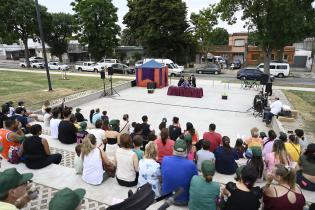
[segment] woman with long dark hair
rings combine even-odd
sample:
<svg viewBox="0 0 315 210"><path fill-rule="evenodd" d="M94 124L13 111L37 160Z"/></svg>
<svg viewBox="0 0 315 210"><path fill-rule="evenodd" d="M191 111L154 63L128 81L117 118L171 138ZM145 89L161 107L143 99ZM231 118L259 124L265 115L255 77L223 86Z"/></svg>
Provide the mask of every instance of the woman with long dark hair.
<svg viewBox="0 0 315 210"><path fill-rule="evenodd" d="M186 129L184 133L184 136L188 134L190 134L192 138L192 144L195 145L198 141L199 139L198 134L193 125L191 122L187 122L186 125Z"/></svg>
<svg viewBox="0 0 315 210"><path fill-rule="evenodd" d="M224 210L258 210L260 207L260 199L262 196L262 190L258 187L254 187L258 174L255 168L247 165L241 168L240 174L240 178L237 183L230 182L226 184L226 186L223 191L223 195L227 196L228 198L224 208Z"/></svg>
<svg viewBox="0 0 315 210"><path fill-rule="evenodd" d="M297 182L300 186L302 188L311 191L315 191L315 144L309 144L306 150L302 156L300 158L298 163L301 170L297 171Z"/></svg>
<svg viewBox="0 0 315 210"><path fill-rule="evenodd" d="M167 128L163 128L161 131L160 135L161 137L155 140L155 144L157 145L158 155L158 162L161 163L165 155L166 156L172 156L173 154L173 148L175 143L173 140L169 139L169 132Z"/></svg>
<svg viewBox="0 0 315 210"><path fill-rule="evenodd" d="M238 160L238 155L235 149L231 148L230 145L230 141L229 137L225 136L223 136L222 139L223 145L217 148L218 149L214 152L215 156L215 163L216 171L223 174L229 174L227 175L233 174L235 173L238 166L235 160Z"/></svg>
<svg viewBox="0 0 315 210"><path fill-rule="evenodd" d="M273 148L272 152L267 154L264 160L265 161L267 173L271 174L275 166L275 165L279 164L288 165L292 165L290 157L285 148L283 141L279 140L275 140L273 144Z"/></svg>
<svg viewBox="0 0 315 210"><path fill-rule="evenodd" d="M262 157L262 151L260 147L255 147L251 149L252 151L252 155L251 159L248 160L247 163L248 166L252 166L257 171L258 177L258 181L262 181L264 169L264 163Z"/></svg>
<svg viewBox="0 0 315 210"><path fill-rule="evenodd" d="M92 123L92 119L95 112L95 110L93 108L91 111L90 109L90 113L89 117L90 123Z"/></svg>

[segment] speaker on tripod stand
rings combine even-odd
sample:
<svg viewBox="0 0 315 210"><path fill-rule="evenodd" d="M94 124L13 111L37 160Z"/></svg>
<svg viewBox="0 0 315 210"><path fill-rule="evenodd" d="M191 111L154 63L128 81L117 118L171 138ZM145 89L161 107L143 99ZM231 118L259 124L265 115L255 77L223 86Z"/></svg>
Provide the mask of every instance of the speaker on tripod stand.
<svg viewBox="0 0 315 210"><path fill-rule="evenodd" d="M111 96L115 94L119 95L120 96L117 91L113 88L112 83L112 77L114 73L114 71L113 67L108 67L107 70L108 68L108 72L110 84L110 91L109 95L111 95Z"/></svg>

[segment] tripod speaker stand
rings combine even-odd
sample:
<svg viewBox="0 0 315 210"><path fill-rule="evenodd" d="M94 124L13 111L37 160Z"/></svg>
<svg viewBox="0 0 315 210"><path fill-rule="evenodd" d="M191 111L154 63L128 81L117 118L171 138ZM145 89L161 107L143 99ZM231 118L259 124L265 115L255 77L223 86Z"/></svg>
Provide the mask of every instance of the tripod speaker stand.
<svg viewBox="0 0 315 210"><path fill-rule="evenodd" d="M110 89L109 93L107 93L108 96L112 96L116 94L120 96L117 91L113 88L112 81L112 75L114 74L114 70L113 67L108 67L108 72L110 84Z"/></svg>

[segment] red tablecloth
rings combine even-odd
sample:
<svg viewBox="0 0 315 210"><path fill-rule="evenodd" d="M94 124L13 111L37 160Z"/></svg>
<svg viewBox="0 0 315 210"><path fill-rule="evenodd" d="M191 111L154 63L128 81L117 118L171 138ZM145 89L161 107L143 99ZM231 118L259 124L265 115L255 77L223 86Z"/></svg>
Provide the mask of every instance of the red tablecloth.
<svg viewBox="0 0 315 210"><path fill-rule="evenodd" d="M180 96L189 97L202 98L203 96L203 89L201 88L191 88L193 87L187 88L174 86L170 86L168 89L167 95Z"/></svg>

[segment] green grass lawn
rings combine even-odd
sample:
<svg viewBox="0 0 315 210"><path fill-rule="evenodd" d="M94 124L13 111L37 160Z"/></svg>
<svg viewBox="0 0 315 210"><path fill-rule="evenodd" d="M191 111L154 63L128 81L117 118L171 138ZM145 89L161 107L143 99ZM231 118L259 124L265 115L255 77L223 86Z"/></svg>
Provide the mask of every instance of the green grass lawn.
<svg viewBox="0 0 315 210"><path fill-rule="evenodd" d="M302 116L304 120L305 126L305 130L312 133L315 137L315 92L298 91L290 90L289 90L284 91L284 92L290 102L291 102L295 109L299 111L299 112Z"/></svg>
<svg viewBox="0 0 315 210"><path fill-rule="evenodd" d="M98 77L71 76L67 75L69 80L62 80L60 75L51 75L51 79L52 83L53 91L49 92L48 89L48 85L46 75L47 74L20 72L0 71L0 104L10 101L16 102L20 100L24 100L28 108L35 109L40 108L44 100L49 100L56 99L76 93L88 90L98 90L103 88L102 80ZM119 80L117 79L113 79L113 84ZM106 82L108 84L109 81L107 79Z"/></svg>

